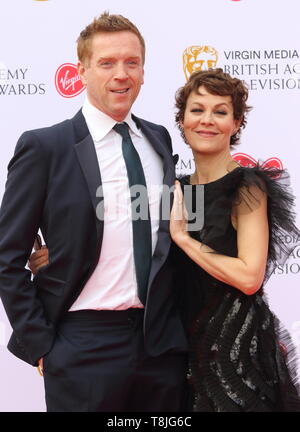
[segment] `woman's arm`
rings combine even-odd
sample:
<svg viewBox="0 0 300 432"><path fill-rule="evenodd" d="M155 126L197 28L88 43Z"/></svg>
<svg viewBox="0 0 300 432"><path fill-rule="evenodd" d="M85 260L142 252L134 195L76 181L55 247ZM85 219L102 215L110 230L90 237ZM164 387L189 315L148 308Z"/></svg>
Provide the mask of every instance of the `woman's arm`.
<svg viewBox="0 0 300 432"><path fill-rule="evenodd" d="M268 237L269 235L267 213L267 199L265 194L257 187L250 188L251 196L255 196L255 202L260 203L250 210L246 202L242 201L235 209L235 224L237 231L237 240L238 254L237 258L231 257L216 253L209 253L214 252L211 248L192 238L186 230L186 220L184 216L185 211L182 191L179 182L176 182L173 207L171 212L170 231L173 241L195 262L211 275L217 279L230 285L240 290L245 294L250 295L254 294L261 286L264 277L266 265L268 249Z"/></svg>

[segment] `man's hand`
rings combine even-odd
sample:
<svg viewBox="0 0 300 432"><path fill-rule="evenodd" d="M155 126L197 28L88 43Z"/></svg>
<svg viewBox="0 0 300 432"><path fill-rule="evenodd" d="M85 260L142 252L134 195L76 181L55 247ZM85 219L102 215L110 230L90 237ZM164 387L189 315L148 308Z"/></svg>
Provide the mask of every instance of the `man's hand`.
<svg viewBox="0 0 300 432"><path fill-rule="evenodd" d="M40 268L48 264L49 262L49 252L46 246L42 246L42 248L32 253L29 259L28 264L29 267L32 273L35 275Z"/></svg>
<svg viewBox="0 0 300 432"><path fill-rule="evenodd" d="M42 377L43 375L43 358L41 358L38 362L38 371Z"/></svg>

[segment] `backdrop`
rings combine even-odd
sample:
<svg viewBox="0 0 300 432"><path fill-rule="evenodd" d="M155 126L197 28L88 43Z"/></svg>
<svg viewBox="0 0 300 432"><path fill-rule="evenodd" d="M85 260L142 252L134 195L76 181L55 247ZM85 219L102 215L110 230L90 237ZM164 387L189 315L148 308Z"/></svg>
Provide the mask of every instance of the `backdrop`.
<svg viewBox="0 0 300 432"><path fill-rule="evenodd" d="M133 111L138 116L165 125L173 138L174 150L181 155L177 167L178 172L191 172L194 166L190 151L182 142L174 123L174 94L193 70L217 66L248 83L250 90L250 103L254 108L249 117L247 127L242 136L242 144L232 152L241 163L249 165L259 159L267 164L283 166L290 172L294 193L297 197L300 191L299 152L299 136L300 106L299 101L300 79L300 5L298 0L273 1L269 0L191 0L184 2L177 0L152 0L148 3L137 0L43 0L11 0L0 4L0 105L1 125L0 194L2 198L7 172L7 164L12 156L17 139L24 130L47 126L73 116L83 103L85 92L76 74L76 40L81 30L95 17L105 10L125 15L138 26L146 40L145 84ZM36 369L17 359L7 351L6 346L11 330L4 311L0 303L0 411L45 411L43 381ZM289 330L300 354L300 289L300 247L284 266L277 268L266 287L271 307ZM298 240L287 236L284 241L291 243ZM297 212L299 215L299 200L297 200Z"/></svg>

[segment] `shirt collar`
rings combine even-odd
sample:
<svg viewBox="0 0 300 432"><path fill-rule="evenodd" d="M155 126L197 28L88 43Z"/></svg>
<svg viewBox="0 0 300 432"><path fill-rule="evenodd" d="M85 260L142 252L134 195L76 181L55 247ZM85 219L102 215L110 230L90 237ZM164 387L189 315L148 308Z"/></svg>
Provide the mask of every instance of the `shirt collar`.
<svg viewBox="0 0 300 432"><path fill-rule="evenodd" d="M106 114L101 111L91 104L91 103L86 96L82 109L82 112L84 116L88 126L90 133L92 136L93 140L97 142L101 140L110 132L117 122ZM141 132L132 118L131 110L122 122L126 122L133 133L142 138Z"/></svg>

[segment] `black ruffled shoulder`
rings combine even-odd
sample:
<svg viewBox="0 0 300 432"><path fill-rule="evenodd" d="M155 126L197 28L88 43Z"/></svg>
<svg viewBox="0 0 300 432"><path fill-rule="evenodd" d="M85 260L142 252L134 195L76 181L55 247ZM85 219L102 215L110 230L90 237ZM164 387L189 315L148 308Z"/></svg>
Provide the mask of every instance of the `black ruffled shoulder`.
<svg viewBox="0 0 300 432"><path fill-rule="evenodd" d="M231 223L231 213L234 206L244 202L248 210L252 211L260 205L257 192L258 188L267 195L268 205L269 240L268 259L264 283L268 280L277 265L283 265L296 247L300 245L300 230L295 226L294 197L290 185L290 178L287 171L273 168L265 168L258 164L254 167L237 167L220 179L204 185L199 185L195 187L204 187L204 225L199 235L199 239L204 243L215 249L217 253L226 253L234 256L236 252L233 244L230 251L222 249L222 245L226 245L226 232L229 240L233 236L231 231L228 235L228 230L233 230ZM189 176L183 176L178 179L183 187L189 184ZM287 238L292 238L292 242L286 242Z"/></svg>

